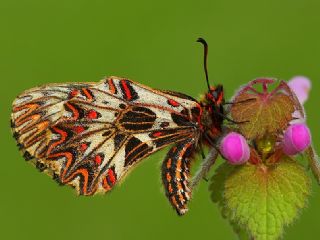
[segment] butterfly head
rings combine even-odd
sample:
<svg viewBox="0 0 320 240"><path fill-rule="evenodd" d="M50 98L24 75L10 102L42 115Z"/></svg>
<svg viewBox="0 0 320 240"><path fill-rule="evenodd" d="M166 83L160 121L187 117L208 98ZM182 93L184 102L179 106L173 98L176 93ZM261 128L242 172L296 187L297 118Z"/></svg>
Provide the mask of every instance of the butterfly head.
<svg viewBox="0 0 320 240"><path fill-rule="evenodd" d="M219 134L220 134L223 121L224 109L224 97L223 86L221 85L218 85L214 86L210 86L209 91L204 95L202 95L200 102L203 111L202 120L202 124L209 135L213 138Z"/></svg>
<svg viewBox="0 0 320 240"><path fill-rule="evenodd" d="M224 104L224 96L223 87L222 85L221 85L214 86L210 86L210 90L208 92L205 96L206 101L209 105L220 106Z"/></svg>

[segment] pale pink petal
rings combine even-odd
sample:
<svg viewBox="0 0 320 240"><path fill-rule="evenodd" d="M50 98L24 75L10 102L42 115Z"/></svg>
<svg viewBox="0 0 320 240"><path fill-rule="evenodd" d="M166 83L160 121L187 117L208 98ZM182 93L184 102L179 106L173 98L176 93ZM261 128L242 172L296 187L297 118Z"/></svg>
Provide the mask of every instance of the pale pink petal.
<svg viewBox="0 0 320 240"><path fill-rule="evenodd" d="M288 84L293 91L294 91L298 98L301 104L305 104L304 103L308 98L309 92L311 88L311 82L307 77L301 76L295 76L297 77L293 77L289 82L288 80Z"/></svg>

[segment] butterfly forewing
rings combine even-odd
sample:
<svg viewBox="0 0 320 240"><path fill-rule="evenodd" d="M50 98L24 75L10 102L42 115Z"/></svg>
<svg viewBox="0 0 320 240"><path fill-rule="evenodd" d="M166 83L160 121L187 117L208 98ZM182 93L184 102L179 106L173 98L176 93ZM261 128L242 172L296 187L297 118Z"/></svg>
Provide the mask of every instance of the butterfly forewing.
<svg viewBox="0 0 320 240"><path fill-rule="evenodd" d="M186 141L196 143L199 137L199 118L201 110L199 103L195 100L182 94L155 90L129 80L116 77L110 77L97 83L53 84L31 89L18 96L13 103L12 124L13 133L24 156L28 160L35 158L31 161L41 170L53 176L59 183L74 186L80 194L91 195L97 192L108 192L130 168L142 159L165 146Z"/></svg>

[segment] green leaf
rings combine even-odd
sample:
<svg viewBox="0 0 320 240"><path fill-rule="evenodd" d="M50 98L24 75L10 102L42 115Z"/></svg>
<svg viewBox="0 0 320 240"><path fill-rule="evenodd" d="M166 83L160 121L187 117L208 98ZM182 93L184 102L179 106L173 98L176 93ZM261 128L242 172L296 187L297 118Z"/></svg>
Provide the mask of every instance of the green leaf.
<svg viewBox="0 0 320 240"><path fill-rule="evenodd" d="M311 182L303 167L288 157L283 157L279 163L271 166L259 165L255 165L231 166L226 163L220 166L211 180L210 191L212 192L211 199L219 205L223 216L228 219L234 229L239 235L242 240L244 231L255 240L270 240L279 239L283 232L283 227L291 223L297 216L299 210L306 206L307 196L309 195Z"/></svg>
<svg viewBox="0 0 320 240"><path fill-rule="evenodd" d="M221 213L223 217L229 219L231 225L234 231L238 236L240 240L246 240L248 239L248 235L246 231L240 228L236 223L232 222L228 215L229 214L227 210L224 206L225 206L225 202L223 197L224 191L224 183L229 175L235 170L236 166L231 165L226 163L222 164L217 168L216 173L211 179L211 183L209 189L211 192L211 198L214 203L217 203L221 210Z"/></svg>

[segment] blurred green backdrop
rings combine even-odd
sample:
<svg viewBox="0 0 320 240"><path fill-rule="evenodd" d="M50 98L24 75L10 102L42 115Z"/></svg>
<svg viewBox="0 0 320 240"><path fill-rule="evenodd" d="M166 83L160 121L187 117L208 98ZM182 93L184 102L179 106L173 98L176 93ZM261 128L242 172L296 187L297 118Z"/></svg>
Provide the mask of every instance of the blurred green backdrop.
<svg viewBox="0 0 320 240"><path fill-rule="evenodd" d="M45 83L73 81L97 81L108 75L124 76L155 88L175 90L196 97L206 90L202 68L202 46L194 41L201 35L209 42L209 72L212 80L224 84L228 98L238 86L258 76L271 76L287 80L295 75L305 75L312 79L313 86L309 100L305 105L308 116L308 122L313 134L314 146L319 147L320 33L320 1L313 0L226 1L222 0L194 1L127 1L87 0L0 0L0 22L1 30L0 45L1 119L1 156L0 239L7 239L208 239L237 239L229 226L209 199L208 183L202 182L190 205L190 211L185 217L178 217L169 205L163 193L160 178L160 165L166 151L159 152L146 160L135 169L123 184L108 195L88 198L76 196L72 189L59 186L48 177L40 173L24 161L11 136L9 122L12 100L24 90ZM314 183L308 209L304 210L301 218L288 228L285 239L316 239L320 234L318 223L320 211L320 188Z"/></svg>

